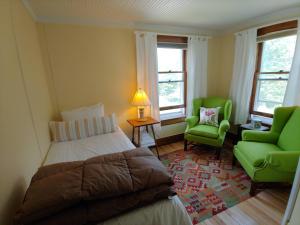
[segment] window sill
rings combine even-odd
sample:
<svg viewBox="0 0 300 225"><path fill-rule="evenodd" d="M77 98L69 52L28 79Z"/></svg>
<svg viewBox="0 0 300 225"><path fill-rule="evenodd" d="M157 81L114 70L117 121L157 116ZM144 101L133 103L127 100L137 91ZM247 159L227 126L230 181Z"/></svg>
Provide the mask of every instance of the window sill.
<svg viewBox="0 0 300 225"><path fill-rule="evenodd" d="M186 117L184 114L178 113L171 113L169 114L161 115L160 117L161 121L161 125L163 126L179 123L184 122Z"/></svg>
<svg viewBox="0 0 300 225"><path fill-rule="evenodd" d="M269 126L272 126L273 120L273 118L269 117L260 116L260 115L251 114L250 117L252 119L258 119L262 121L262 124Z"/></svg>

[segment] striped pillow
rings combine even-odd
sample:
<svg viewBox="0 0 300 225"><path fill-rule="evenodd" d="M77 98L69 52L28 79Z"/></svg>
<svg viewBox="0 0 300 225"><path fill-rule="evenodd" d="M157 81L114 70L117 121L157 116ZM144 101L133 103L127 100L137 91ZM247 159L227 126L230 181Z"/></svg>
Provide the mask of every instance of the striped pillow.
<svg viewBox="0 0 300 225"><path fill-rule="evenodd" d="M117 123L115 118L115 114L112 115L101 117L86 118L78 120L74 120L66 122L67 121L60 122L52 121L51 120L49 124L53 140L53 141L57 142L70 141L85 138L92 136L109 133L116 131Z"/></svg>

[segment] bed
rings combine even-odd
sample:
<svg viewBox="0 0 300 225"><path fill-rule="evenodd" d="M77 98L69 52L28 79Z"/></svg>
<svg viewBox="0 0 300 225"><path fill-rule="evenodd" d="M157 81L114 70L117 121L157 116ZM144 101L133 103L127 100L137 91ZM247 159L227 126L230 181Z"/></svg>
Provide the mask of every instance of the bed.
<svg viewBox="0 0 300 225"><path fill-rule="evenodd" d="M48 165L61 162L67 162L87 159L99 155L125 151L125 150L134 149L135 147L119 127L116 131L112 133L89 137L84 139L65 142L53 142L45 160L43 165ZM184 206L176 195L170 199L162 200L153 204L132 211L98 224L99 225L176 225L191 225L192 223L188 214L186 211Z"/></svg>

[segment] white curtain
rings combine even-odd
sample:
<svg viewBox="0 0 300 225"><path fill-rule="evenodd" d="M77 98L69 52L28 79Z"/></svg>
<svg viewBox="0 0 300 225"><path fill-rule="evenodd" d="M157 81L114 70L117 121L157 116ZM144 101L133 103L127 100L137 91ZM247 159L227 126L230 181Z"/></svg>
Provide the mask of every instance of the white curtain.
<svg viewBox="0 0 300 225"><path fill-rule="evenodd" d="M253 28L248 30L243 31L236 34L234 63L232 82L231 81L230 97L233 102L233 115L235 124L242 124L246 122L249 115L249 106L252 89L252 86L255 69L256 55L256 47L257 29Z"/></svg>
<svg viewBox="0 0 300 225"><path fill-rule="evenodd" d="M193 103L193 99L201 97L207 97L207 60L208 42L207 37L195 36L189 36L188 39L187 62L187 101L186 112L187 116L191 116L192 114Z"/></svg>
<svg viewBox="0 0 300 225"><path fill-rule="evenodd" d="M297 39L296 44L295 51L291 68L288 82L287 86L283 105L286 106L300 105L300 27L300 19L298 19L298 26Z"/></svg>
<svg viewBox="0 0 300 225"><path fill-rule="evenodd" d="M150 32L136 32L136 46L137 68L137 86L145 91L148 96L151 103L150 110L150 116L160 121L159 101L158 90L157 57L157 34ZM146 109L146 114L149 114L149 110Z"/></svg>

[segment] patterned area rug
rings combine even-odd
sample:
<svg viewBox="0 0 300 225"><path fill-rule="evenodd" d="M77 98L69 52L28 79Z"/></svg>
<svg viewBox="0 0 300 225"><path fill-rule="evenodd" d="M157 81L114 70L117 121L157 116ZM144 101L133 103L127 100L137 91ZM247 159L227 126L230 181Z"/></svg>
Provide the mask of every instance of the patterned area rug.
<svg viewBox="0 0 300 225"><path fill-rule="evenodd" d="M231 156L225 151L222 153L221 160L215 160L214 151L210 150L196 149L185 151L181 150L161 156L161 160L171 174L175 183L174 188L185 207L192 220L193 224L197 224L202 221L211 217L216 214L249 198L250 179L241 167L232 167L231 162Z"/></svg>

